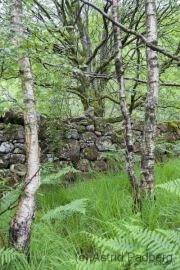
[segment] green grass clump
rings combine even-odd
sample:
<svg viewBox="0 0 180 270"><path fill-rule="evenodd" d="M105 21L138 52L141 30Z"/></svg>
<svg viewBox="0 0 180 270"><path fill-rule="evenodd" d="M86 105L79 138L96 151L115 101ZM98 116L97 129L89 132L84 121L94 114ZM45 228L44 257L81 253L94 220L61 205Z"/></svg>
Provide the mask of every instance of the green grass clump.
<svg viewBox="0 0 180 270"><path fill-rule="evenodd" d="M95 253L102 252L115 252L112 248L112 241L120 250L121 244L117 234L117 230L121 235L120 239L126 243L126 247L136 247L135 251L144 254L140 247L136 241L136 235L142 231L143 235L147 233L147 238L156 237L157 241L161 241L162 238L156 230L162 230L177 231L180 225L180 210L179 205L180 197L176 197L160 188L155 188L156 201L154 202L148 200L144 200L141 214L136 212L133 206L132 189L125 171L111 171L105 174L100 173L93 179L73 184L68 187L60 184L48 185L44 185L40 188L37 200L37 208L35 220L33 224L30 249L31 257L30 268L33 270L53 270L96 269L166 269L167 265L156 268L141 268L140 264L135 263L129 264L126 260L126 265L117 266L114 262L110 264L102 263L91 264L90 260ZM179 160L170 160L165 165L156 165L155 176L157 185L162 184L180 178L180 171ZM48 217L48 212L56 208L62 212L65 205L64 209L70 209L66 206L74 201L74 208L79 205L75 201L84 203L83 198L86 198L86 212L76 210L68 212L64 211L62 215ZM12 213L8 212L3 216L0 229L4 236L6 241L8 235L7 222L11 219ZM89 257L84 262L76 263L76 257L83 254ZM166 248L170 248L166 240ZM178 255L174 253L174 256Z"/></svg>

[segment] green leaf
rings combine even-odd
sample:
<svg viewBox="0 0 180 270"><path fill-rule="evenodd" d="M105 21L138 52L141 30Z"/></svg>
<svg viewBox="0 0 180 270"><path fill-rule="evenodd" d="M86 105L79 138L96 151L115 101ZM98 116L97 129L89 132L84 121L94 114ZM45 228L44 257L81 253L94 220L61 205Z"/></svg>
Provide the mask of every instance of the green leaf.
<svg viewBox="0 0 180 270"><path fill-rule="evenodd" d="M66 217L68 215L72 215L72 213L77 212L84 214L85 214L87 203L88 199L87 198L83 198L83 199L76 200L70 203L63 206L58 207L50 211L43 216L42 219L60 219Z"/></svg>

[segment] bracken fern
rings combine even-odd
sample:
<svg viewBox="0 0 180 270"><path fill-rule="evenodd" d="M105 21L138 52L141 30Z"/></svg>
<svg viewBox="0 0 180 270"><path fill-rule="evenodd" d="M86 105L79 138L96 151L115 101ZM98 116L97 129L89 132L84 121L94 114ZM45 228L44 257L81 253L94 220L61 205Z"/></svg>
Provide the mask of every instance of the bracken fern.
<svg viewBox="0 0 180 270"><path fill-rule="evenodd" d="M143 228L139 226L124 224L120 228L115 225L112 226L115 231L115 237L109 239L98 236L90 233L84 232L82 233L90 239L97 248L97 253L93 254L80 254L76 263L76 270L85 270L94 269L94 270L115 269L171 269L175 270L180 268L180 233L172 231L158 230L151 231Z"/></svg>

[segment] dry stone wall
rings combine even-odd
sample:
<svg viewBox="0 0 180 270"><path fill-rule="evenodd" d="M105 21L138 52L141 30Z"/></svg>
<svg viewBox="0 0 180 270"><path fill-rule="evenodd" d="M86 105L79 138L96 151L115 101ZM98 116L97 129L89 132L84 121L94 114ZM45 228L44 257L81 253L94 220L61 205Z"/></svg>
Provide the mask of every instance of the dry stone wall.
<svg viewBox="0 0 180 270"><path fill-rule="evenodd" d="M116 161L112 156L107 154L124 148L124 131L123 126L119 129L114 130L113 126L104 119L94 116L93 108L89 108L86 112L79 116L71 119L58 119L51 125L49 121L44 117L40 117L39 122L39 141L41 149L41 164L52 160L60 168L69 165L85 173L92 171L104 171L112 167ZM1 178L6 177L14 183L18 182L22 176L24 176L26 169L25 139L24 135L23 116L22 112L17 109L14 111L6 112L0 119L0 174ZM180 122L176 121L171 122L159 123L157 129L158 141L162 142L167 141L171 142L173 141L180 140ZM143 123L140 121L133 121L132 125L134 137L134 152L139 155L142 138L143 128ZM52 132L54 129L54 135Z"/></svg>
<svg viewBox="0 0 180 270"><path fill-rule="evenodd" d="M101 154L110 152L112 148L116 150L120 149L122 138L113 131L113 126L103 119L94 116L93 108L89 108L89 110L80 116L69 119L57 119L52 123L46 118L41 116L39 120L39 142L41 150L41 164L52 161L60 168L69 165L83 172L84 173L92 171L104 171L112 166L112 158ZM6 112L0 119L0 176L12 179L13 178L14 183L18 182L21 177L26 173L26 151L23 121L23 114L17 109Z"/></svg>

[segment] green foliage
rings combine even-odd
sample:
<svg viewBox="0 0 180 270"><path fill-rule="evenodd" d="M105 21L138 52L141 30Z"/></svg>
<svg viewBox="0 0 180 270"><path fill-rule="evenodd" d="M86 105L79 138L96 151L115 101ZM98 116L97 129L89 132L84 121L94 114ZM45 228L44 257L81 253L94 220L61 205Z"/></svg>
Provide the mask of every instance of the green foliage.
<svg viewBox="0 0 180 270"><path fill-rule="evenodd" d="M180 197L180 179L176 179L178 180L174 180L163 184L156 185L155 187L161 188L164 189L169 192L174 194L175 195Z"/></svg>
<svg viewBox="0 0 180 270"><path fill-rule="evenodd" d="M30 270L30 266L28 265L27 261L22 253L19 252L14 249L10 248L6 249L2 248L0 248L0 264L1 270L23 270L25 269Z"/></svg>
<svg viewBox="0 0 180 270"><path fill-rule="evenodd" d="M125 163L125 151L124 149L116 150L115 146L114 145L110 146L109 146L107 142L105 142L102 144L106 147L108 147L108 151L103 152L101 153L101 157L107 158L105 157L111 157L115 159L115 160L120 162Z"/></svg>
<svg viewBox="0 0 180 270"><path fill-rule="evenodd" d="M30 270L42 270L46 269L61 270L87 269L98 270L110 269L131 270L146 269L150 270L179 269L179 228L180 219L179 198L174 196L163 189L159 187L155 189L156 197L156 204L149 201L144 201L143 206L142 213L134 213L132 197L132 190L125 172L121 169L117 171L96 174L96 178L86 181L80 181L75 184L63 185L42 185L37 199L37 206L36 217L33 224L32 230L30 254ZM162 184L179 177L180 173L179 160L170 160L166 164L157 166L155 171L157 185ZM160 259L164 255L172 254L173 261L173 265L167 263L166 259L171 257L164 256L164 264L154 264L155 261L143 264L139 262L141 257L136 257L145 255L148 252L156 256L160 254ZM12 213L8 210L1 218L0 231L4 238L6 244L8 236L8 230L7 221L11 220ZM82 212L86 209L86 214L76 211L71 211L71 209L80 209L76 201L83 205ZM57 208L57 215L51 218L43 219L46 214L53 213ZM124 254L123 263L121 263L122 257L119 257L120 262L115 259L115 255L121 255ZM7 270L16 269L15 265L20 263L14 261L11 268ZM109 259L111 254L114 255L111 262ZM128 252L130 257L128 263ZM84 197L89 200L84 201Z"/></svg>
<svg viewBox="0 0 180 270"><path fill-rule="evenodd" d="M63 206L58 207L46 213L42 218L43 219L61 219L69 215L73 215L71 214L78 212L82 214L85 214L85 212L87 204L88 199L84 198L83 199L77 200L74 201L69 204L67 204Z"/></svg>
<svg viewBox="0 0 180 270"><path fill-rule="evenodd" d="M165 231L165 230L150 231L139 226L129 225L128 223L124 223L120 228L115 225L114 226L112 222L111 225L115 231L115 237L109 239L95 235L86 232L82 233L89 237L89 241L92 241L98 249L95 254L90 254L88 259L88 254L82 254L76 265L76 269L81 270L92 269L88 267L90 266L95 268L91 268L93 269L112 269L108 267L114 267L114 269L127 269L128 265L130 269L157 269L155 265L160 265L160 269L179 269L180 263L180 255L179 250L180 246L179 242L180 238L180 232ZM85 262L81 262L82 258Z"/></svg>
<svg viewBox="0 0 180 270"><path fill-rule="evenodd" d="M16 188L17 189L12 188L8 186L4 183L3 182L5 181L0 181L1 185L0 186L1 190L0 196L1 194L0 201L0 214L5 211L9 209L9 210L15 206L18 201L19 196L23 194L22 190L23 184L24 183L20 183Z"/></svg>
<svg viewBox="0 0 180 270"><path fill-rule="evenodd" d="M59 184L63 183L62 178L64 176L68 173L71 172L76 172L76 173L80 171L70 166L67 166L61 169L56 173L45 174L47 175L44 178L42 175L41 180L41 184L51 185L54 184ZM46 170L42 173L44 174ZM51 167L51 169L53 168L55 167Z"/></svg>

